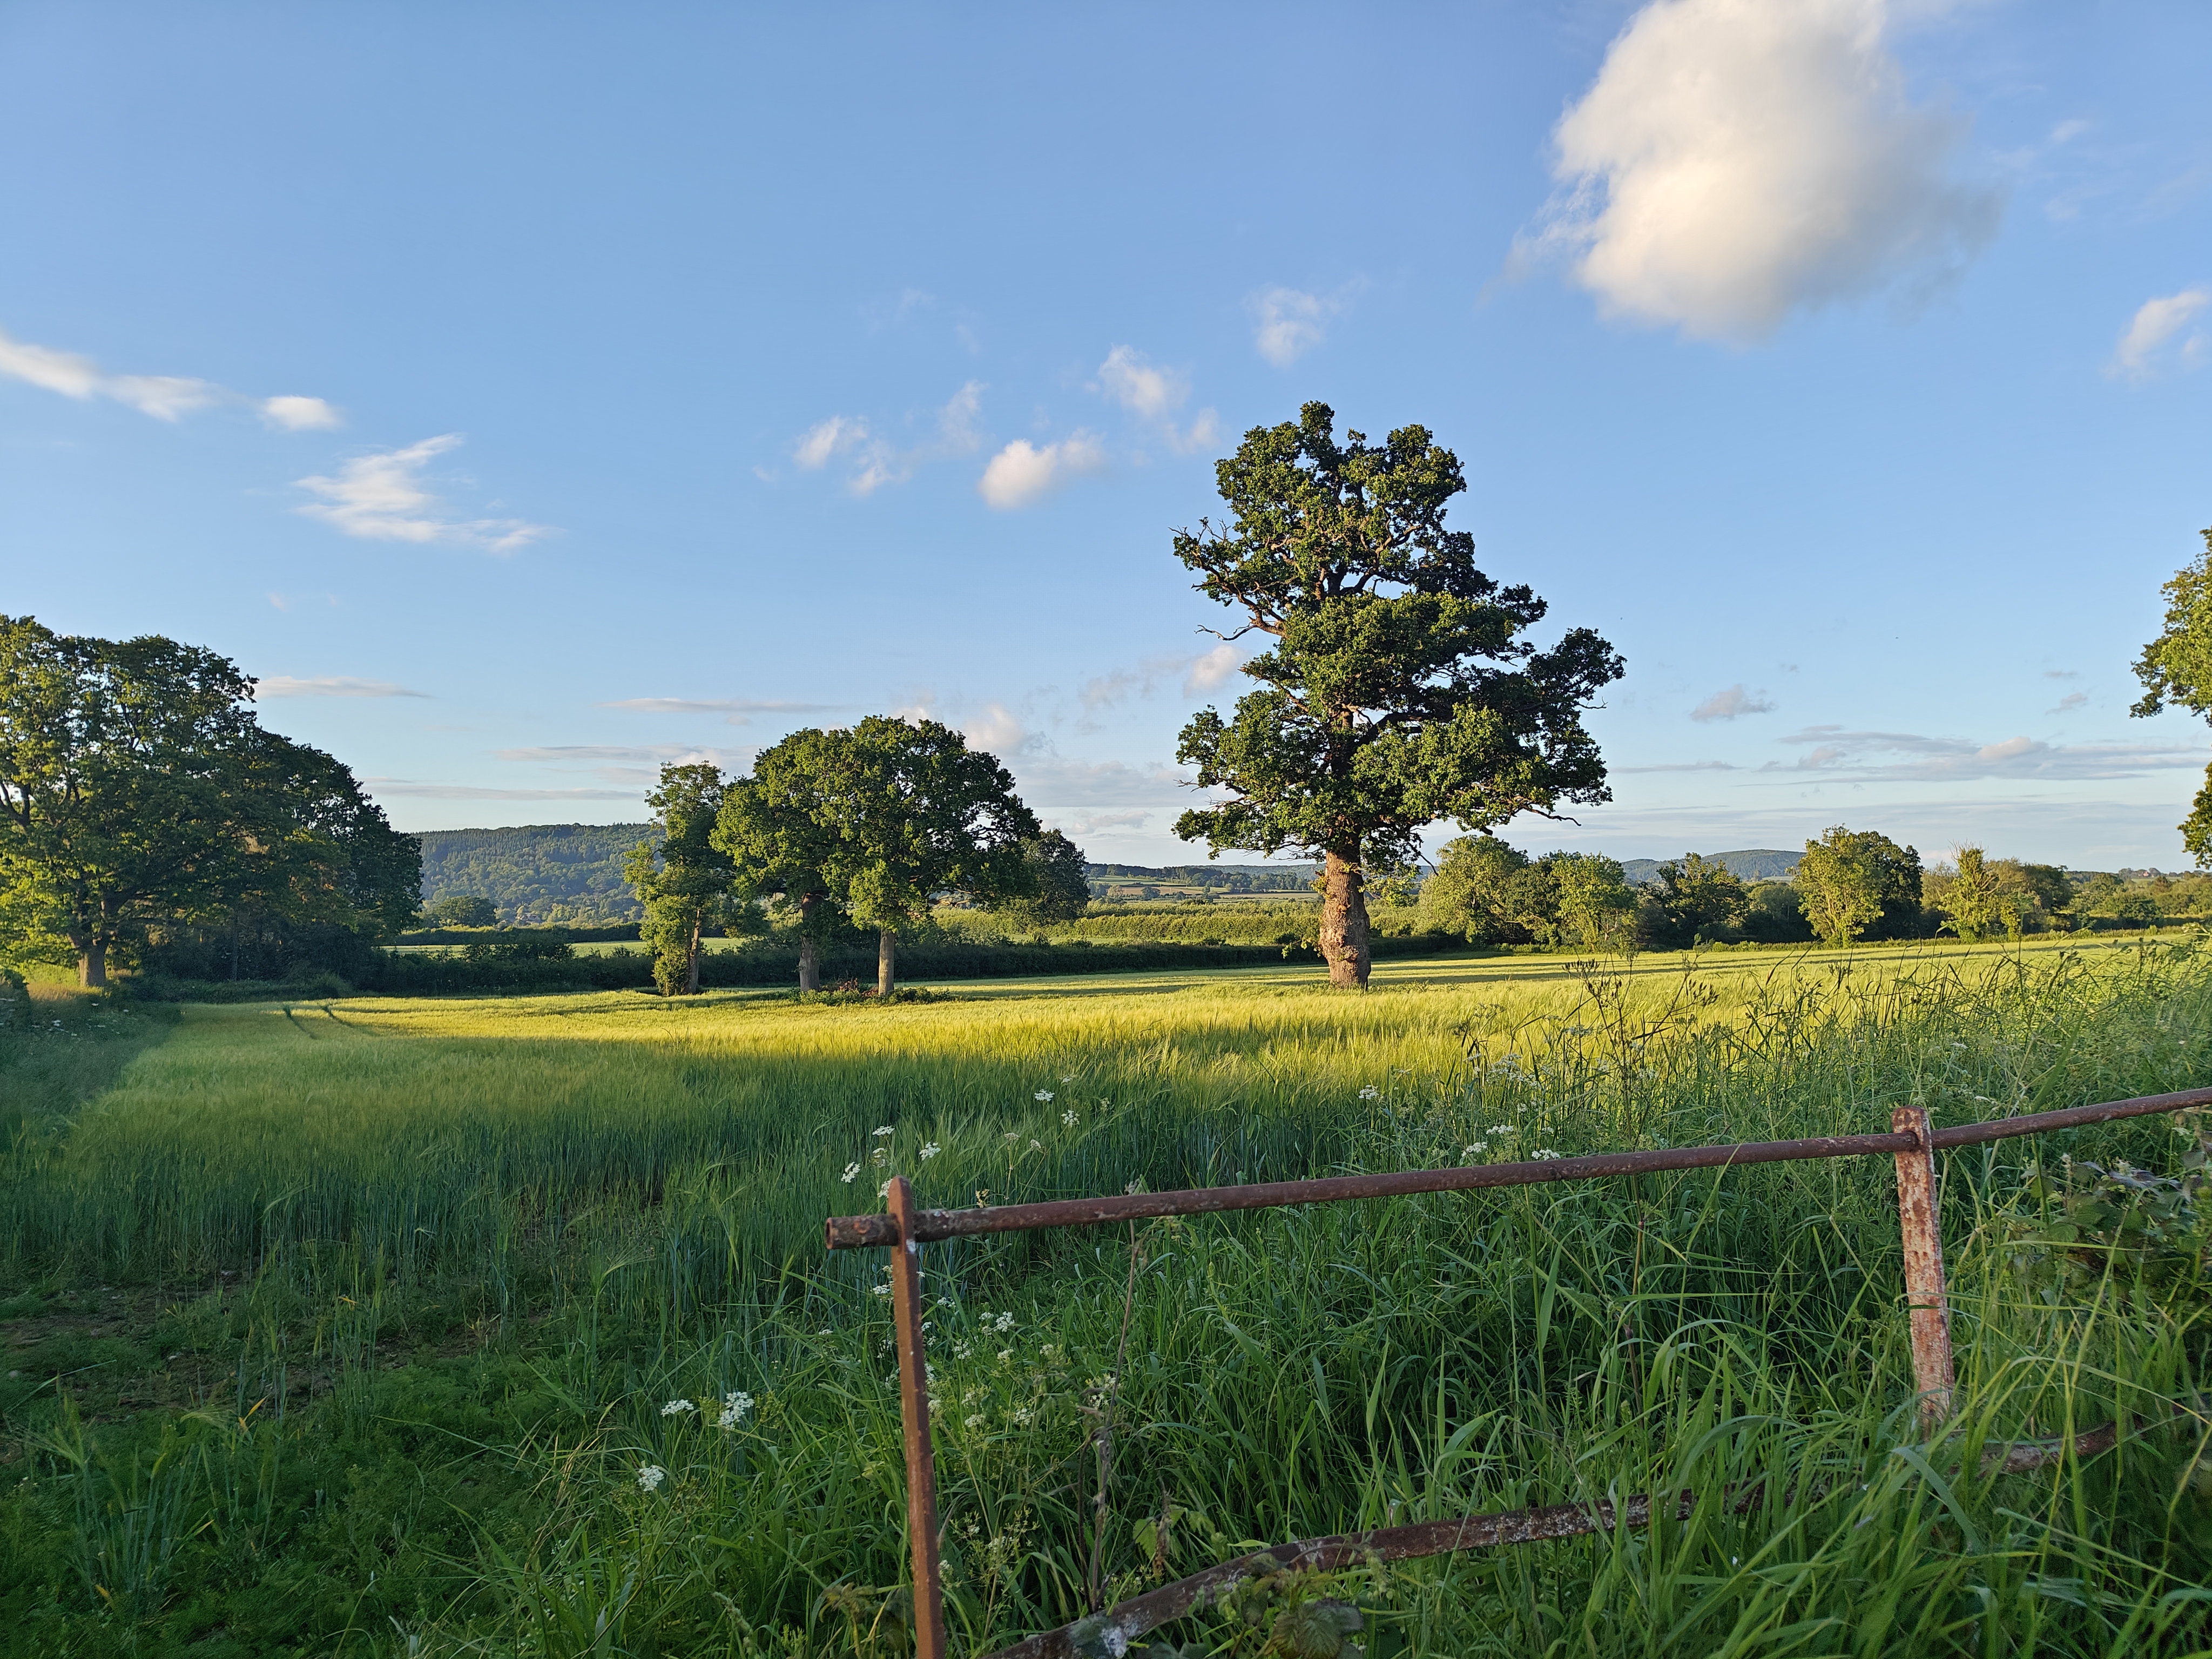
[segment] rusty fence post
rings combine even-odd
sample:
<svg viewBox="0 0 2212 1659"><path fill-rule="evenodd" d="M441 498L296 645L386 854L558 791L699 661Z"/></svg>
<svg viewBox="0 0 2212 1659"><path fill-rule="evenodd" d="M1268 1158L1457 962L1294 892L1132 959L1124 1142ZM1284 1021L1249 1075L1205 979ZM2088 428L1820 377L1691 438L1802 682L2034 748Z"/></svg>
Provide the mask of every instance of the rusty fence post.
<svg viewBox="0 0 2212 1659"><path fill-rule="evenodd" d="M1917 1148L1895 1154L1912 1360L1923 1429L1933 1431L1948 1417L1955 1380L1936 1198L1934 1146L1929 1118L1923 1107L1908 1104L1892 1109L1892 1130L1916 1137Z"/></svg>
<svg viewBox="0 0 2212 1659"><path fill-rule="evenodd" d="M903 1176L891 1177L887 1195L900 1238L892 1247L893 1296L904 1440L914 1599L914 1627L917 1659L945 1659L946 1649L926 1347L922 1327L925 1306L918 1240L914 1234L916 1209L910 1184Z"/></svg>

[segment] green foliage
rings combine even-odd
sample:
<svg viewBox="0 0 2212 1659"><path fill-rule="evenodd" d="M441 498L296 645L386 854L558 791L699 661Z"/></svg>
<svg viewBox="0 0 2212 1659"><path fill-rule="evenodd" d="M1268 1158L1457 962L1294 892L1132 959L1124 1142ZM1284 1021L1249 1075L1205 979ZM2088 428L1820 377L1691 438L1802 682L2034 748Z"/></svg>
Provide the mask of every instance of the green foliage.
<svg viewBox="0 0 2212 1659"><path fill-rule="evenodd" d="M1320 936L1337 983L1364 983L1367 927L1361 875L1369 860L1388 869L1413 862L1419 829L1443 817L1483 830L1524 812L1609 799L1602 761L1580 717L1598 691L1624 672L1620 656L1592 630L1576 629L1543 653L1520 638L1547 610L1528 586L1503 587L1474 567L1473 537L1444 527L1446 505L1466 487L1458 459L1417 425L1400 428L1377 447L1355 431L1340 446L1328 405L1309 403L1297 422L1252 429L1216 475L1232 522L1177 534L1174 550L1206 596L1242 613L1228 640L1258 631L1273 643L1242 668L1261 688L1240 698L1230 720L1209 708L1183 728L1177 758L1197 767L1199 783L1228 792L1223 805L1185 811L1175 826L1180 837L1269 854L1292 848L1324 858L1328 884Z"/></svg>
<svg viewBox="0 0 2212 1659"><path fill-rule="evenodd" d="M653 979L663 996L698 994L702 940L710 927L736 933L756 930L750 891L742 888L740 872L730 855L717 844L717 826L727 792L720 768L709 763L663 764L658 786L646 799L659 817L660 839L639 842L625 866L625 876L647 912L640 937L653 951Z"/></svg>
<svg viewBox="0 0 2212 1659"><path fill-rule="evenodd" d="M248 706L253 683L219 654L151 635L121 642L54 634L29 618L0 618L0 891L8 931L33 944L54 933L69 939L87 986L105 985L109 952L147 942L157 945L223 918L234 937L245 917L282 937L337 930L369 938L398 931L414 910L420 863L414 842L394 833L347 769L327 755L261 730Z"/></svg>
<svg viewBox="0 0 2212 1659"><path fill-rule="evenodd" d="M2134 669L2146 690L2130 712L2136 716L2154 716L2172 702L2212 719L2212 527L2202 532L2205 550L2161 587L2168 603L2160 635L2146 646ZM2201 866L2212 867L2212 769L2208 769L2207 782L2196 797L2189 817L2180 824L2185 846Z"/></svg>
<svg viewBox="0 0 2212 1659"><path fill-rule="evenodd" d="M1026 892L1001 901L997 906L1014 925L1034 927L1079 920L1090 908L1091 890L1084 853L1062 832L1054 829L1021 841L1021 854L1027 866Z"/></svg>
<svg viewBox="0 0 2212 1659"><path fill-rule="evenodd" d="M732 860L739 880L760 893L779 895L796 910L800 952L798 972L800 990L816 990L819 950L850 918L831 887L828 869L841 844L833 804L842 773L846 734L809 729L796 732L756 757L752 774L729 785L713 836L713 843Z"/></svg>
<svg viewBox="0 0 2212 1659"><path fill-rule="evenodd" d="M499 917L497 908L490 899L474 895L453 895L425 906L422 915L431 927L482 928L498 926Z"/></svg>
<svg viewBox="0 0 2212 1659"><path fill-rule="evenodd" d="M1815 938L1805 914L1802 892L1793 883L1780 881L1768 881L1754 884L1747 891L1740 929L1743 939L1763 944L1783 944L1808 941Z"/></svg>
<svg viewBox="0 0 2212 1659"><path fill-rule="evenodd" d="M1633 945L1632 920L1637 901L1627 886L1620 863L1601 854L1554 854L1554 877L1559 890L1559 933L1564 942L1580 949L1616 951L1630 948Z"/></svg>
<svg viewBox="0 0 2212 1659"><path fill-rule="evenodd" d="M1531 867L1528 856L1488 834L1457 837L1442 848L1435 872L1423 884L1417 903L1421 925L1431 930L1457 934L1476 945L1528 941L1532 914L1548 917L1556 913L1556 891L1532 908L1527 901L1528 883L1515 884Z"/></svg>
<svg viewBox="0 0 2212 1659"><path fill-rule="evenodd" d="M2008 1232L2014 1266L2048 1301L2078 1300L2107 1283L2124 1293L2185 1291L2212 1295L2212 1212L2204 1206L2212 1179L2212 1111L2195 1107L2172 1115L2172 1127L2187 1149L2180 1158L2182 1175L2174 1178L2118 1160L2110 1166L2062 1157L2055 1171L2045 1163L2030 1164L2025 1194L2038 1206L2035 1215L2014 1219Z"/></svg>
<svg viewBox="0 0 2212 1659"><path fill-rule="evenodd" d="M1922 895L1922 873L1916 849L1900 847L1877 831L1852 832L1838 825L1827 830L1819 841L1808 841L1794 879L1802 896L1805 914L1819 937L1832 945L1847 945L1871 930L1871 937L1906 937L1917 932Z"/></svg>
<svg viewBox="0 0 2212 1659"><path fill-rule="evenodd" d="M1644 896L1638 925L1644 943L1661 949L1684 950L1704 941L1739 938L1748 910L1748 897L1742 881L1726 866L1691 853L1680 860L1661 864Z"/></svg>
<svg viewBox="0 0 2212 1659"><path fill-rule="evenodd" d="M555 824L424 832L413 836L422 851L422 895L430 903L456 895L480 895L489 899L510 925L590 927L641 920L642 912L623 877L625 860L638 841L657 833L652 824Z"/></svg>

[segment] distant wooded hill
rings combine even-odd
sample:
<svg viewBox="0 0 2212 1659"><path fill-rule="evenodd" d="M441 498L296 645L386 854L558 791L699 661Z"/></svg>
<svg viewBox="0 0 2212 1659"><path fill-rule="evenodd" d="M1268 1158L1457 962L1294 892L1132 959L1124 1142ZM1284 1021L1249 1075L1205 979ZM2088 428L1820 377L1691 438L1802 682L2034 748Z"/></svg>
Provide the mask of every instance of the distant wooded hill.
<svg viewBox="0 0 2212 1659"><path fill-rule="evenodd" d="M1745 849L1704 855L1709 862L1718 862L1745 881L1790 878L1802 858L1801 853L1769 849ZM1632 884L1647 884L1655 879L1660 865L1668 860L1641 859L1621 861L1626 881Z"/></svg>
<svg viewBox="0 0 2212 1659"><path fill-rule="evenodd" d="M596 825L576 823L425 832L416 836L422 848L422 896L426 905L447 897L480 896L492 901L503 924L588 926L639 921L644 913L622 878L623 860L640 841L659 834L652 823Z"/></svg>
<svg viewBox="0 0 2212 1659"><path fill-rule="evenodd" d="M601 926L639 921L643 913L622 878L623 860L638 842L658 834L652 823L607 825L562 824L424 832L416 836L422 848L422 896L426 905L450 896L479 896L490 900L506 926ZM1310 895L1316 869L1312 865L1205 863L1158 867L1093 863L1085 867L1093 898L1103 902L1218 898L1243 895ZM1802 855L1773 849L1745 849L1710 855L1744 879L1787 878ZM1632 884L1652 881L1661 860L1623 860L1623 869Z"/></svg>

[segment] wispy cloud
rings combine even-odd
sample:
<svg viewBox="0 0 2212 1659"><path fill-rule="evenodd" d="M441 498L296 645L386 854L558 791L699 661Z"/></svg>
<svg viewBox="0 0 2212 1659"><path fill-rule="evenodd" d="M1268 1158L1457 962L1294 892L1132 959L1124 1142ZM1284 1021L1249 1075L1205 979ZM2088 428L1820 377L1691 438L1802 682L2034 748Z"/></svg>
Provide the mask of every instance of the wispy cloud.
<svg viewBox="0 0 2212 1659"><path fill-rule="evenodd" d="M616 789L589 787L560 788L503 788L474 785L425 783L373 778L363 781L372 796L472 801L521 801L639 800L641 795L641 787Z"/></svg>
<svg viewBox="0 0 2212 1659"><path fill-rule="evenodd" d="M1886 48L1884 0L1657 0L1638 10L1612 44L1593 86L1557 125L1555 174L1562 187L1534 231L1516 241L1516 268L1562 257L1607 315L1679 327L1690 337L1750 342L1767 336L1793 311L1863 296L1901 282L1924 288L1961 269L1993 236L2002 213L2002 192L1952 173L1965 125L1941 111L1909 103L1899 64Z"/></svg>
<svg viewBox="0 0 2212 1659"><path fill-rule="evenodd" d="M1218 436L1218 416L1211 407L1199 410L1188 429L1178 428L1173 417L1188 399L1191 385L1187 373L1151 364L1142 353L1127 345L1115 345L1100 366L1093 388L1143 420L1156 425L1171 451L1184 454L1214 443Z"/></svg>
<svg viewBox="0 0 2212 1659"><path fill-rule="evenodd" d="M343 464L336 476L313 476L295 481L298 486L321 498L295 510L328 523L348 535L370 539L464 546L500 554L511 553L552 532L550 527L513 519L459 519L449 515L437 496L422 482L421 472L434 459L462 446L462 435L449 433L403 448L362 455Z"/></svg>
<svg viewBox="0 0 2212 1659"><path fill-rule="evenodd" d="M969 380L934 412L934 441L903 449L874 430L864 416L833 416L808 429L793 445L791 459L802 471L819 471L840 458L851 461L845 488L854 495L866 497L883 487L908 482L922 465L975 453L984 443L980 424L983 382Z"/></svg>
<svg viewBox="0 0 2212 1659"><path fill-rule="evenodd" d="M1227 682L1241 665L1243 659L1233 645L1224 642L1192 659L1183 683L1185 695L1194 696L1218 689Z"/></svg>
<svg viewBox="0 0 2212 1659"><path fill-rule="evenodd" d="M1060 829L1078 835L1089 835L1112 830L1141 830L1153 814L1145 811L1123 811L1081 813L1064 821L1054 820L1046 827Z"/></svg>
<svg viewBox="0 0 2212 1659"><path fill-rule="evenodd" d="M523 747L495 750L496 758L504 762L586 769L603 783L648 785L657 781L663 765L711 764L727 771L744 772L758 751L752 748L733 749L671 744L575 744Z"/></svg>
<svg viewBox="0 0 2212 1659"><path fill-rule="evenodd" d="M2054 744L2021 735L1984 744L1969 739L1888 732L1849 731L1835 725L1808 727L1779 741L1807 750L1792 764L1771 763L1765 770L1846 775L1859 781L1956 781L1986 778L2040 780L2113 780L2171 769L2201 769L2212 755L2203 744L2145 743Z"/></svg>
<svg viewBox="0 0 2212 1659"><path fill-rule="evenodd" d="M1698 704L1690 712L1692 720L1704 722L1735 719L1744 715L1771 712L1776 705L1762 693L1752 694L1741 682L1715 693Z"/></svg>
<svg viewBox="0 0 2212 1659"><path fill-rule="evenodd" d="M1340 300L1283 286L1270 286L1248 295L1245 306L1255 321L1255 345L1261 356L1277 368L1288 368L1309 350L1324 343L1325 322L1340 308Z"/></svg>
<svg viewBox="0 0 2212 1659"><path fill-rule="evenodd" d="M1158 806L1171 803L1187 804L1201 793L1190 789L1172 769L1159 765L1133 765L1122 762L1080 762L1051 756L1024 760L1016 766L1024 798L1033 804L1055 807L1110 807Z"/></svg>
<svg viewBox="0 0 2212 1659"><path fill-rule="evenodd" d="M386 682L343 677L298 678L283 675L261 677L254 682L257 698L317 696L349 698L423 698L428 695Z"/></svg>
<svg viewBox="0 0 2212 1659"><path fill-rule="evenodd" d="M185 416L219 404L252 403L269 424L293 430L341 425L337 410L320 398L289 396L250 400L209 380L179 376L107 374L94 360L84 355L17 340L0 331L0 377L11 378L81 402L100 397L171 423Z"/></svg>
<svg viewBox="0 0 2212 1659"><path fill-rule="evenodd" d="M2212 288L2199 286L2147 301L2137 311L2120 337L2107 367L2107 374L2136 380L2150 380L2166 365L2191 368L2202 365L2212 349L2203 330L2190 330L2191 322L2212 302Z"/></svg>
<svg viewBox="0 0 2212 1659"><path fill-rule="evenodd" d="M972 746L1005 757L1019 752L1030 745L1031 739L1024 722L1001 703L987 703L981 712L963 724L963 735Z"/></svg>
<svg viewBox="0 0 2212 1659"><path fill-rule="evenodd" d="M1023 439L1012 441L992 458L978 483L977 489L988 505L1001 511L1029 506L1060 490L1076 477L1103 470L1106 460L1103 446L1096 435L1079 428L1064 440L1039 447Z"/></svg>
<svg viewBox="0 0 2212 1659"><path fill-rule="evenodd" d="M2088 701L2087 693L2076 691L2062 697L2058 703L2045 712L2049 714L2063 714L2073 712L2085 706Z"/></svg>

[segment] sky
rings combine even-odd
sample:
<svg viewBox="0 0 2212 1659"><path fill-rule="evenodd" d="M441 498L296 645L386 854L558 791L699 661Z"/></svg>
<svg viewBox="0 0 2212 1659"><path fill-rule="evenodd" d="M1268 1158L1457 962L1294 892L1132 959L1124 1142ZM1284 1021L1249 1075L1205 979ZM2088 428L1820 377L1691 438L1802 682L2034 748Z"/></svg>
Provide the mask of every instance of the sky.
<svg viewBox="0 0 2212 1659"><path fill-rule="evenodd" d="M2090 868L2187 866L2177 828L2212 756L2212 733L2185 713L2131 720L2135 659L2212 514L2212 10L2197 0L1936 4L1822 0L1342 6L116 5L0 3L0 609L73 634L162 634L222 651L257 678L263 722L345 760L401 829L637 819L660 763L708 758L734 770L790 729L925 711L1004 757L1031 806L1103 861L1194 862L1170 825L1194 797L1174 757L1182 724L1249 687L1170 539L1219 507L1213 462L1315 398L1372 437L1417 422L1461 458L1469 486L1452 511L1487 571L1549 601L1539 641L1589 625L1621 650L1628 672L1588 717L1612 769L1612 802L1503 829L1514 843L1639 857L1799 844L1832 824Z"/></svg>

